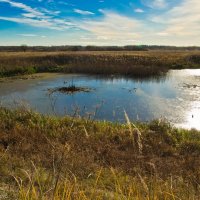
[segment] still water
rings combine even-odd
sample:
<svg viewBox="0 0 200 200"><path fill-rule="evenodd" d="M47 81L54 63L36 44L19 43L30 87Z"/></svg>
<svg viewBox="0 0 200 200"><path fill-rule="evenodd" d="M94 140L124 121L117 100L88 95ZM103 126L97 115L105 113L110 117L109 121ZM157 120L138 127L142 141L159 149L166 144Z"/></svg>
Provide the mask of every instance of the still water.
<svg viewBox="0 0 200 200"><path fill-rule="evenodd" d="M72 115L76 114L96 119L123 122L125 121L124 112L125 110L131 120L148 121L159 118L165 118L174 125L186 128L195 128L200 130L200 70L171 70L165 77L144 79L136 79L124 77L112 76L98 76L84 75L56 74L46 75L43 77L31 80L17 80L4 82L0 83L0 99L1 105L11 107L16 107L23 104L35 110L45 114L55 114L61 116L68 114L68 115ZM48 90L71 85L86 87L93 89L91 92L87 93L82 92L76 93L70 95L57 92L50 94Z"/></svg>

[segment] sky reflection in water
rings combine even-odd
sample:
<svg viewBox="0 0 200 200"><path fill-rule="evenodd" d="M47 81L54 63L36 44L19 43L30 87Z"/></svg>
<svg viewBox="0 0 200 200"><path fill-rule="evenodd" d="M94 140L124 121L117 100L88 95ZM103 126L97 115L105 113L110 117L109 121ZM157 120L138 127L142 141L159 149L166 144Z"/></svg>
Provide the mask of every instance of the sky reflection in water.
<svg viewBox="0 0 200 200"><path fill-rule="evenodd" d="M13 82L5 83L0 83L0 100L3 106L4 105L12 107L18 105L19 102L25 102L32 108L42 113L49 114L63 115L68 114L72 115L77 109L80 115L85 116L96 112L95 119L123 122L125 121L124 110L127 112L130 119L135 120L148 121L157 118L165 118L177 126L188 128L195 128L200 130L200 70L171 70L166 77L147 79L135 79L111 76L104 77L100 76L76 75L67 75L63 74L50 76L45 78L32 80L17 80ZM77 86L83 86L95 89L90 93L78 93L71 95L62 94L58 93L48 94L48 89L70 85L72 82ZM13 102L18 102L17 104Z"/></svg>

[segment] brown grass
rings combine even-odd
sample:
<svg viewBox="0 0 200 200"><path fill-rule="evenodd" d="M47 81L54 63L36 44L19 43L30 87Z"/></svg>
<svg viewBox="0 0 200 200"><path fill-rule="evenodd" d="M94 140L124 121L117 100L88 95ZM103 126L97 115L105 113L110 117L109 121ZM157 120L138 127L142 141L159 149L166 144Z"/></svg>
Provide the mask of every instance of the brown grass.
<svg viewBox="0 0 200 200"><path fill-rule="evenodd" d="M154 121L148 124L134 124L127 119L128 124L115 124L106 122L90 121L83 119L49 117L25 110L10 111L1 107L0 115L0 184L9 185L11 189L6 191L15 191L18 187L20 199L28 199L29 194L32 199L48 199L53 196L54 199L61 199L62 195L68 195L65 199L196 199L200 198L200 133L194 129L190 131L177 129L170 126L167 122L161 121Z"/></svg>
<svg viewBox="0 0 200 200"><path fill-rule="evenodd" d="M124 52L126 51L118 52L88 52L16 52L0 52L0 76L7 76L23 74L28 74L38 72L54 72L77 73L105 74L117 74L135 76L142 76L157 75L170 69L174 68L178 69L187 68L198 68L200 65L200 51L164 51Z"/></svg>

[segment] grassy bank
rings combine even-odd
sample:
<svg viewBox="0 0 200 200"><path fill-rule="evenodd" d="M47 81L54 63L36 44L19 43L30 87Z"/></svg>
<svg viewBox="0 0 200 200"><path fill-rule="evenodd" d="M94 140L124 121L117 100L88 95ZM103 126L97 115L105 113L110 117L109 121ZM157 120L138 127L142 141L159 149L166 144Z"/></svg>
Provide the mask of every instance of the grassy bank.
<svg viewBox="0 0 200 200"><path fill-rule="evenodd" d="M0 196L9 199L16 197L21 199L121 199L200 199L200 132L193 130L184 130L173 128L167 122L161 121L154 121L148 124L132 124L125 113L127 124L116 124L105 122L91 121L79 118L61 118L44 116L24 109L12 111L4 108L0 108Z"/></svg>
<svg viewBox="0 0 200 200"><path fill-rule="evenodd" d="M127 52L121 51L123 52L15 52L0 52L0 76L2 77L7 76L36 73L39 72L54 72L77 73L100 74L116 74L134 76L142 76L157 75L170 69L195 68L200 68L200 51L185 51L181 52L171 51L161 51Z"/></svg>

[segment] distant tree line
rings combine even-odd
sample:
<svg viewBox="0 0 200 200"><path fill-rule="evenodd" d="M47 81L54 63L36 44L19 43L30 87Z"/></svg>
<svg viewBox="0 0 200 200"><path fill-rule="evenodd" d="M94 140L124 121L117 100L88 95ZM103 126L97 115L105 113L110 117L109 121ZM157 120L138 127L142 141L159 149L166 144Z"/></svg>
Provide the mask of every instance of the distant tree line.
<svg viewBox="0 0 200 200"><path fill-rule="evenodd" d="M151 45L153 46L145 45L137 45L117 46L68 46L70 45L62 46L32 46L23 45L19 46L0 46L0 51L14 52L18 52L23 51L21 52L32 51L50 52L57 51L139 51L158 50L182 50L187 51L196 50L200 50L200 47L195 46L185 47L167 46L163 46Z"/></svg>

